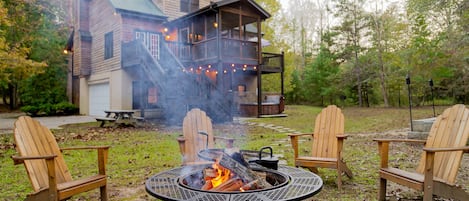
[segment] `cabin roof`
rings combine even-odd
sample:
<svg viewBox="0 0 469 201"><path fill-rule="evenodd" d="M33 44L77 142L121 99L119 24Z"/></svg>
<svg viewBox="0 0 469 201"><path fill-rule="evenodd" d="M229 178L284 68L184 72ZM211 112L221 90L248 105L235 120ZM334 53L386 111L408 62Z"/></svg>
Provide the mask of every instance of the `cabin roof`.
<svg viewBox="0 0 469 201"><path fill-rule="evenodd" d="M226 6L237 3L245 2L249 5L250 5L257 10L260 16L263 20L268 18L272 16L258 4L253 0L223 0L218 2L213 2L207 6L200 9L191 13L189 13L179 18L172 21L173 22L183 21L184 20L204 13L211 12L218 10L218 8Z"/></svg>
<svg viewBox="0 0 469 201"><path fill-rule="evenodd" d="M110 0L111 3L114 7L117 10L143 14L158 17L167 18L167 17L161 10L161 9L150 0Z"/></svg>

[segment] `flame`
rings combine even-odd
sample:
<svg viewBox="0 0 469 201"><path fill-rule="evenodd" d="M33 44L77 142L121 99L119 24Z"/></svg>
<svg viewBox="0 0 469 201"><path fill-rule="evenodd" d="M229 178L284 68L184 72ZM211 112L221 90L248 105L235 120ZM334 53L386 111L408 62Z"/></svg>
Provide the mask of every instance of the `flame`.
<svg viewBox="0 0 469 201"><path fill-rule="evenodd" d="M217 163L214 163L212 166L216 171L217 172L217 176L214 178L210 180L212 184L213 188L218 186L229 179L230 179L230 170L226 168L225 168Z"/></svg>

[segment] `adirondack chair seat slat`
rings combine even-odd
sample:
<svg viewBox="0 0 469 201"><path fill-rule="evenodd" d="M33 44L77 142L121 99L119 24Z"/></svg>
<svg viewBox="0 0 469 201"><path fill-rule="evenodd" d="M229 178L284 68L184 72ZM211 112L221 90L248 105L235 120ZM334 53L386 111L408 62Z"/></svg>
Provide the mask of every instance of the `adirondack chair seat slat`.
<svg viewBox="0 0 469 201"><path fill-rule="evenodd" d="M105 186L107 182L106 176L104 175L95 175L90 177L59 184L57 185L59 192L59 197L63 197L65 198L70 197L76 194L77 191L84 192L98 188L102 186Z"/></svg>
<svg viewBox="0 0 469 201"><path fill-rule="evenodd" d="M312 157L305 156L301 156L297 158L296 157L296 161L315 161L332 162L337 162L337 158L328 158Z"/></svg>

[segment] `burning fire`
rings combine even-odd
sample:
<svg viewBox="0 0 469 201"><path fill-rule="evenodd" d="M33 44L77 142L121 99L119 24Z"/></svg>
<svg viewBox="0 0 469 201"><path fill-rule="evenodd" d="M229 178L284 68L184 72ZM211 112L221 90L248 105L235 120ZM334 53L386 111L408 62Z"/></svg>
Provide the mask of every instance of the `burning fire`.
<svg viewBox="0 0 469 201"><path fill-rule="evenodd" d="M231 176L230 175L231 171L229 169L225 168L217 163L213 163L212 167L216 172L216 177L212 179L211 179L208 181L212 184L212 188L214 188L218 186L224 182L230 179Z"/></svg>

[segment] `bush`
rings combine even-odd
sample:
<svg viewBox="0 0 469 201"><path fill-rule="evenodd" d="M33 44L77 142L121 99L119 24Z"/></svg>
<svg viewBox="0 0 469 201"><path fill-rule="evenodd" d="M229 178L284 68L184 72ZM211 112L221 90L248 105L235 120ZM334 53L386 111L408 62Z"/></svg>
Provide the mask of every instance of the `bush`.
<svg viewBox="0 0 469 201"><path fill-rule="evenodd" d="M22 108L20 110L31 116L37 116L38 112L39 114L40 108L36 106L29 105L27 106L20 107Z"/></svg>
<svg viewBox="0 0 469 201"><path fill-rule="evenodd" d="M48 103L40 105L41 106L29 105L21 107L21 111L22 111L31 116L42 116L63 115L68 115L77 114L79 109L78 107L71 103L67 102L61 102L57 104L52 104Z"/></svg>
<svg viewBox="0 0 469 201"><path fill-rule="evenodd" d="M67 102L61 102L55 105L55 109L57 114L64 114L66 115L77 114L79 110L79 108L75 105L71 103Z"/></svg>

